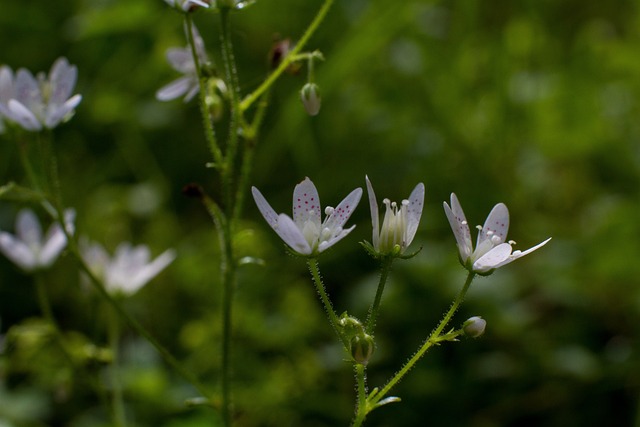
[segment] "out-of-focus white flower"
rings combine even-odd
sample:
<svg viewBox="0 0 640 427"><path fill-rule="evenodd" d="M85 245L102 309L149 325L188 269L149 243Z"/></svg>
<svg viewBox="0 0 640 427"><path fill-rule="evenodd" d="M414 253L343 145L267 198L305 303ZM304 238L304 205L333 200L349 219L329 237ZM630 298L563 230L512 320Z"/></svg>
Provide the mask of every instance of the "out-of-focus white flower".
<svg viewBox="0 0 640 427"><path fill-rule="evenodd" d="M16 221L16 235L5 232L0 232L0 251L10 260L23 270L29 272L50 267L56 260L61 252L67 246L67 240L61 225L57 222L52 224L43 238L41 225L34 212L26 208L18 213ZM71 235L74 230L75 211L71 209L65 211L65 223L68 231Z"/></svg>
<svg viewBox="0 0 640 427"><path fill-rule="evenodd" d="M321 100L320 91L318 85L314 83L306 83L303 87L300 93L302 103L306 111L310 116L314 116L318 114L321 106Z"/></svg>
<svg viewBox="0 0 640 427"><path fill-rule="evenodd" d="M38 131L45 127L51 129L71 116L76 106L80 103L82 96L78 94L71 96L76 83L77 75L77 66L70 65L66 58L60 57L54 63L47 78L44 73L39 73L35 78L27 69L20 69L16 72L13 84L13 93L7 103L7 110L5 115L28 131ZM10 75L5 72L2 78L5 82L0 85L7 87L7 80Z"/></svg>
<svg viewBox="0 0 640 427"><path fill-rule="evenodd" d="M487 322L483 318L479 316L473 316L465 321L462 328L465 335L473 338L477 338L483 335L485 331Z"/></svg>
<svg viewBox="0 0 640 427"><path fill-rule="evenodd" d="M103 283L108 292L115 294L119 293L127 296L135 293L170 264L176 257L175 251L168 249L152 261L149 248L145 245L139 245L134 247L128 242L121 243L116 249L114 255L110 256L100 244L82 241L80 247L83 258L91 270Z"/></svg>
<svg viewBox="0 0 640 427"><path fill-rule="evenodd" d="M443 204L447 218L454 233L459 251L460 261L465 268L472 272L482 274L488 273L536 250L545 245L551 238L525 251L516 250L512 252L512 245L516 243L512 241L505 242L509 226L509 213L505 204L501 203L494 206L482 227L478 226L479 231L475 251L472 246L470 231L465 215L455 194L451 193L451 208L445 201Z"/></svg>
<svg viewBox="0 0 640 427"><path fill-rule="evenodd" d="M156 92L156 98L161 101L169 101L175 99L184 95L184 102L189 102L199 91L200 87L198 73L190 46L183 48L171 48L167 50L166 55L168 61L175 70L183 74L183 76L164 86ZM200 65L206 64L208 60L205 49L204 42L194 24L192 30L196 51Z"/></svg>
<svg viewBox="0 0 640 427"><path fill-rule="evenodd" d="M355 225L348 229L342 228L358 204L362 194L362 189L358 188L352 191L335 209L329 206L325 210L325 220L321 224L321 206L319 196L316 187L308 177L296 186L293 195L293 219L285 214L277 214L256 187L252 187L252 193L255 201L260 211L267 222L282 239L288 245L296 252L303 255L316 255L332 246L343 238L354 229Z"/></svg>
<svg viewBox="0 0 640 427"><path fill-rule="evenodd" d="M201 7L208 8L210 1L206 0L165 0L166 3L175 8L179 8L186 12L193 10L196 8Z"/></svg>
<svg viewBox="0 0 640 427"><path fill-rule="evenodd" d="M425 192L425 187L423 183L417 184L408 199L403 200L400 205L385 198L382 202L386 205L386 209L381 228L379 225L379 217L378 206L375 194L368 176L366 176L366 182L369 198L373 229L372 242L374 250L382 254L390 254L398 245L400 249L400 254L404 253L405 249L410 245L417 231L423 208Z"/></svg>

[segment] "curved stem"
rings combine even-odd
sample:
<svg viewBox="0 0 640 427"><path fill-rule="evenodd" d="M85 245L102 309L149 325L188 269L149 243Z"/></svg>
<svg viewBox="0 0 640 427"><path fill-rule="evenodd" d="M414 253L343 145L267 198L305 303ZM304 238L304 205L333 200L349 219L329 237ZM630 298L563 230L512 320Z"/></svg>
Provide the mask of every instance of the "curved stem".
<svg viewBox="0 0 640 427"><path fill-rule="evenodd" d="M344 336L340 331L339 326L339 320L333 308L320 275L317 259L313 258L307 258L307 264L313 279L314 284L323 304L331 325L339 339L340 339L344 347L348 351L349 349L349 344Z"/></svg>
<svg viewBox="0 0 640 427"><path fill-rule="evenodd" d="M438 339L443 330L448 324L464 299L464 298L476 273L470 272L467 277L464 286L458 294L448 311L437 327L424 342L421 347L411 358L378 393L374 396L373 403L377 403L408 373L429 348L438 343Z"/></svg>
<svg viewBox="0 0 640 427"><path fill-rule="evenodd" d="M367 333L373 335L381 299L384 289L394 258L390 256L383 258L382 264L382 268L379 282L374 300L369 309L366 322L365 327Z"/></svg>
<svg viewBox="0 0 640 427"><path fill-rule="evenodd" d="M198 78L199 90L199 101L204 130L208 145L215 164L217 168L223 168L223 156L216 139L215 131L211 116L208 110L206 98L207 90L205 83L207 79L202 72L202 66L197 51L195 38L193 34L193 24L191 14L185 13L185 22L187 30L187 36Z"/></svg>
<svg viewBox="0 0 640 427"><path fill-rule="evenodd" d="M302 36L297 42L295 46L283 60L279 65L256 90L243 99L240 105L241 111L245 111L271 86L288 67L293 61L297 54L302 51L308 41L317 29L326 16L334 0L325 0L315 17Z"/></svg>

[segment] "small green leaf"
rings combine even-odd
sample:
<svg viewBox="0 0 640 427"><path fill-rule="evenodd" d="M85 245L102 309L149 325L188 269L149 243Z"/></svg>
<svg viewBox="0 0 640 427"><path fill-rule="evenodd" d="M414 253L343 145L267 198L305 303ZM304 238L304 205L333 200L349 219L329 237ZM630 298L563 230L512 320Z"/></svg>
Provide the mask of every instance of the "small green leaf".
<svg viewBox="0 0 640 427"><path fill-rule="evenodd" d="M28 188L17 185L13 181L0 187L0 200L20 202L34 202L38 203L46 199L43 194L37 191L32 190Z"/></svg>

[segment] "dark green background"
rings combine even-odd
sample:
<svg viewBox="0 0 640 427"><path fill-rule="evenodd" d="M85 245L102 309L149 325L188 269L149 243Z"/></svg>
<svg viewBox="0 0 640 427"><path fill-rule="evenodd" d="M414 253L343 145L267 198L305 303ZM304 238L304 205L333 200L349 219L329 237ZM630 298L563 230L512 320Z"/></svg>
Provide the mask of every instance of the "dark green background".
<svg viewBox="0 0 640 427"><path fill-rule="evenodd" d="M421 180L426 186L426 208L413 248L425 247L415 259L396 263L385 293L376 337L378 348L369 367L371 386L382 385L411 355L441 317L465 279L441 204L455 190L471 224L481 224L494 203L506 202L513 220L509 236L523 250L552 235L553 240L539 251L474 283L454 324L481 314L488 324L485 337L433 348L394 392L404 401L372 412L368 426L636 426L639 385L640 261L640 206L638 179L640 168L640 14L635 1L426 1L338 0L307 48L322 50L326 59L315 68L324 101L320 115L307 117L297 96L307 74L284 75L273 88L250 182L259 187L278 212L289 212L292 188L307 175L315 181L324 204L335 205L369 175L379 196L399 201ZM46 71L58 56L65 56L80 70L77 91L84 96L73 120L54 131L65 202L78 210L77 232L104 243L111 251L122 240L148 244L155 255L172 246L179 258L154 281L124 304L129 311L206 383L218 388L220 336L217 240L205 211L179 191L188 182L200 182L214 197L219 189L203 137L197 103L156 102L154 91L178 76L164 61L167 47L185 45L180 16L160 0L86 1L0 0L0 64ZM285 256L282 245L249 200L245 214L246 230L238 239L241 255L265 258L266 267L250 265L240 269L234 328L234 384L238 426L347 426L353 409L353 375L335 343L301 259ZM33 281L2 258L0 262L0 332L8 334L0 364L0 426L99 426L111 423L93 383L107 373L99 362L73 372L53 344L41 340ZM173 427L212 426L213 410L184 408L181 402L197 393L160 360L151 347L130 331L124 337L125 386L131 425ZM231 17L242 95L256 88L267 73L267 55L276 37L298 39L322 3L309 0L261 1ZM337 311L363 317L376 289L377 267L356 243L371 236L368 205L364 199L350 221L358 226L348 238L319 260ZM57 319L81 343L105 344L103 303L81 283L71 258L64 256L46 276ZM0 147L0 179L26 184L14 139L3 138ZM220 62L217 13L197 13L196 21L214 60ZM19 204L0 203L0 229L11 230Z"/></svg>

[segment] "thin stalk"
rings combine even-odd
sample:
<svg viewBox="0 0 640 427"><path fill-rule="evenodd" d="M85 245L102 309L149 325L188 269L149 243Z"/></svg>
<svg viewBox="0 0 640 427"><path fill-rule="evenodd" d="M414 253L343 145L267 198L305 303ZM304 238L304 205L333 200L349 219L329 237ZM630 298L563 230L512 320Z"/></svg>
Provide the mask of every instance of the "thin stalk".
<svg viewBox="0 0 640 427"><path fill-rule="evenodd" d="M476 273L470 272L463 287L456 297L449 310L436 328L425 341L420 348L411 358L375 396L374 403L380 400L406 375L426 352L430 348L437 343L441 333L448 324L464 299L464 298Z"/></svg>
<svg viewBox="0 0 640 427"><path fill-rule="evenodd" d="M20 157L21 162L27 176L31 184L36 191L41 192L42 190L39 180L30 162L25 141L18 141Z"/></svg>
<svg viewBox="0 0 640 427"><path fill-rule="evenodd" d="M375 327L381 299L384 289L394 259L391 255L383 258L381 269L381 273L379 282L374 300L368 312L365 329L368 334L373 335Z"/></svg>
<svg viewBox="0 0 640 427"><path fill-rule="evenodd" d="M243 209L247 184L251 175L251 171L253 167L254 154L257 143L260 126L264 118L268 102L267 100L268 94L265 94L258 107L252 123L247 129L245 142L242 154L242 161L237 185L232 217L232 222L239 219Z"/></svg>
<svg viewBox="0 0 640 427"><path fill-rule="evenodd" d="M116 312L110 307L106 307L108 310L108 329L109 343L112 354L111 365L112 397L111 401L112 405L113 419L116 427L127 427L126 419L124 407L123 391L120 377L119 358L119 350L120 330L119 319Z"/></svg>
<svg viewBox="0 0 640 427"><path fill-rule="evenodd" d="M211 116L208 109L206 100L207 92L207 88L205 84L207 77L203 76L200 59L197 53L195 39L193 33L193 24L191 14L187 13L185 16L185 22L187 29L187 36L198 78L199 90L199 101L203 125L208 146L216 166L219 169L223 167L223 156L217 141Z"/></svg>
<svg viewBox="0 0 640 427"><path fill-rule="evenodd" d="M325 0L315 17L302 36L297 42L295 46L272 73L267 78L259 87L250 94L244 98L240 104L241 111L245 111L265 92L269 89L272 85L294 60L299 52L304 48L306 44L322 22L333 4L334 0Z"/></svg>
<svg viewBox="0 0 640 427"><path fill-rule="evenodd" d="M314 284L323 304L331 325L334 331L343 344L343 345L348 352L349 349L349 343L342 333L340 331L339 326L339 320L333 308L320 275L317 259L313 258L307 258L307 264L313 279Z"/></svg>
<svg viewBox="0 0 640 427"><path fill-rule="evenodd" d="M220 208L215 202L206 195L202 194L201 200L212 218L218 231L222 257L221 261L222 287L222 298L223 302L222 311L222 323L223 327L222 334L222 399L223 425L227 427L232 425L231 368L231 348L232 318L233 298L235 287L236 268L231 236L231 230L229 222Z"/></svg>
<svg viewBox="0 0 640 427"><path fill-rule="evenodd" d="M351 427L360 427L364 421L368 412L367 409L368 404L367 399L366 376L366 366L358 363L355 363L356 378L358 395L356 405L356 411L354 420Z"/></svg>

